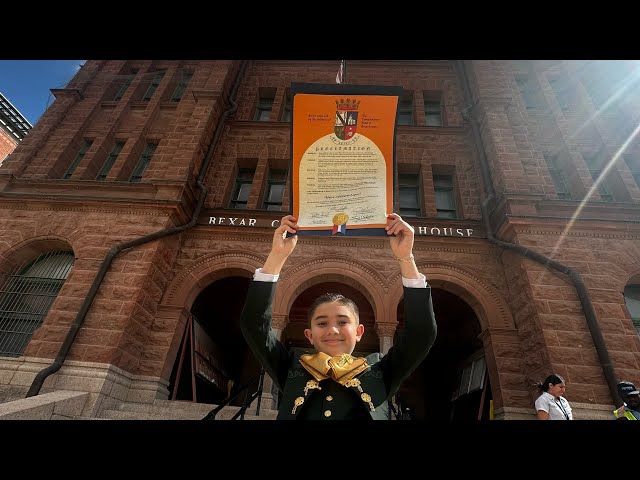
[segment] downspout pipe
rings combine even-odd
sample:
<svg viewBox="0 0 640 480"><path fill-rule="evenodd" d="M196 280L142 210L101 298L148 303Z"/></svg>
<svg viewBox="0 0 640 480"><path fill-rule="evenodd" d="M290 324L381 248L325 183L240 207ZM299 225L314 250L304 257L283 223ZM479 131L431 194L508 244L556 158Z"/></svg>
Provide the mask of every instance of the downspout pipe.
<svg viewBox="0 0 640 480"><path fill-rule="evenodd" d="M119 244L109 249L98 271L73 323L70 328L53 363L39 372L34 379L27 393L25 398L38 395L47 377L58 371L62 366L81 327L103 280L113 260L121 251L191 229L196 223L205 201L207 193L207 189L203 182L206 172L215 152L227 118L236 112L237 106L235 99L247 63L246 59L242 63L236 76L234 84L228 98L229 107L222 113L213 138L206 154L196 182L200 190L200 194L197 205L189 222L185 224L169 228Z"/></svg>
<svg viewBox="0 0 640 480"><path fill-rule="evenodd" d="M581 275L575 270L548 257L521 245L505 242L496 238L493 233L490 220L489 205L495 198L495 193L490 175L486 150L480 132L480 128L474 115L469 113L475 105L472 98L470 80L463 60L458 60L456 64L462 81L466 107L463 111L463 117L470 121L476 146L479 153L481 173L485 190L487 196L481 204L481 212L487 237L490 243L519 254L527 258L537 261L546 267L551 268L568 276L575 286L600 363L614 404L619 405L616 377L603 336L598 324L594 308Z"/></svg>

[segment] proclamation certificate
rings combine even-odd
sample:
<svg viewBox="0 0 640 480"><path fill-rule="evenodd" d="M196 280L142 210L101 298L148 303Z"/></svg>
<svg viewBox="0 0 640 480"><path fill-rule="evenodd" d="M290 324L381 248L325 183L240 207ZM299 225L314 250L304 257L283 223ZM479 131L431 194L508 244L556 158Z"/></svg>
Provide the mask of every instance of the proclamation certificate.
<svg viewBox="0 0 640 480"><path fill-rule="evenodd" d="M393 212L393 184L395 160L395 130L398 100L402 93L401 87L382 87L358 85L337 85L293 84L292 170L292 207L299 227L298 234L329 235L384 235L387 223L387 214Z"/></svg>

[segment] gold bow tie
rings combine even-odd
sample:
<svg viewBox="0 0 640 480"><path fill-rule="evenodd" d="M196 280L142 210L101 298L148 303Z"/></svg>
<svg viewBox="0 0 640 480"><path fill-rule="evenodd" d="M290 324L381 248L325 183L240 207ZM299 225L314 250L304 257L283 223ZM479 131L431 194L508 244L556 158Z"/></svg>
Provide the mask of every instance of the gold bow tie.
<svg viewBox="0 0 640 480"><path fill-rule="evenodd" d="M368 368L365 358L353 357L347 353L337 356L330 356L324 352L319 352L313 355L302 355L299 360L302 366L318 381L330 378L343 385L360 373Z"/></svg>

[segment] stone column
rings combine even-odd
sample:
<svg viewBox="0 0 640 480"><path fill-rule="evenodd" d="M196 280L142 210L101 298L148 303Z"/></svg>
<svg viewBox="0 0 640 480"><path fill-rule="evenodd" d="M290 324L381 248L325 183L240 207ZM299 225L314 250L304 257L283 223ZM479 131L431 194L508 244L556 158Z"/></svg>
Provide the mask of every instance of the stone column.
<svg viewBox="0 0 640 480"><path fill-rule="evenodd" d="M271 377L266 372L265 374L263 384L262 404L262 408L276 410L277 408L277 392L273 391L275 386ZM274 314L272 316L272 329L278 340L281 340L282 333L288 322L288 316L284 314Z"/></svg>
<svg viewBox="0 0 640 480"><path fill-rule="evenodd" d="M376 323L375 328L377 334L379 338L380 346L380 352L385 355L393 345L394 334L396 330L396 324L386 323Z"/></svg>

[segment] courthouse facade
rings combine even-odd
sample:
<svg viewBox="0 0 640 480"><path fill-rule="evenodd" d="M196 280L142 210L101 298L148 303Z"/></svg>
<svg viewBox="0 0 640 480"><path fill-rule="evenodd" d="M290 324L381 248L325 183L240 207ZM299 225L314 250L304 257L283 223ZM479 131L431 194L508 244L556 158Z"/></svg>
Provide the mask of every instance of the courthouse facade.
<svg viewBox="0 0 640 480"><path fill-rule="evenodd" d="M290 210L292 82L334 84L339 61L101 61L87 61L66 88L53 90L56 100L0 168L0 403L58 391L86 392L80 414L91 419L122 402L149 404L158 399L193 400L214 405L259 373L259 365L245 344L237 324L251 275L266 260L277 221ZM378 61L347 61L346 84L404 87L398 108L394 208L416 228L415 259L431 286L439 336L429 355L402 386L398 400L419 420L534 419L535 384L554 371L564 376L575 418L607 418L617 402L614 385L619 379L640 383L640 147L640 97L638 61ZM290 348L304 348L305 311L321 292L337 291L356 300L366 332L357 352L388 351L403 323L402 285L386 237L347 237L301 237L278 282L272 326ZM265 405L271 409L278 400L266 378Z"/></svg>

